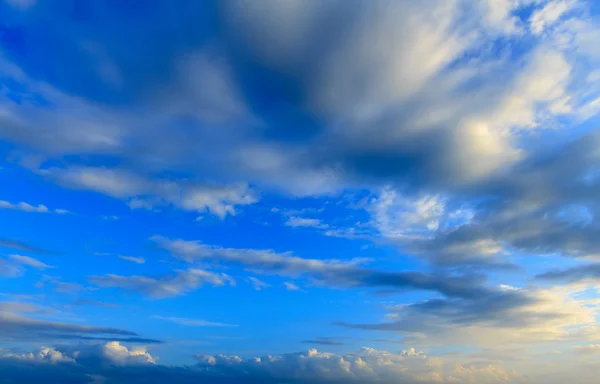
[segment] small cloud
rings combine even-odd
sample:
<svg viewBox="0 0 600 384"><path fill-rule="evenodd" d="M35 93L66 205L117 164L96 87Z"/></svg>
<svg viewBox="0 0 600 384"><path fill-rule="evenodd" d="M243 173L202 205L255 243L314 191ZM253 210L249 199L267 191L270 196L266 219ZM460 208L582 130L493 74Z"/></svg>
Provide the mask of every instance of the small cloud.
<svg viewBox="0 0 600 384"><path fill-rule="evenodd" d="M0 247L15 249L22 251L32 252L42 254L54 253L44 249L38 248L26 243L20 241L9 239L4 238L0 238Z"/></svg>
<svg viewBox="0 0 600 384"><path fill-rule="evenodd" d="M306 292L297 285L291 282L284 282L283 284L286 288L287 290L291 291L295 291Z"/></svg>
<svg viewBox="0 0 600 384"><path fill-rule="evenodd" d="M0 200L0 209L5 209L16 210L25 212L42 213L53 213L62 214L71 213L67 210L63 209L57 209L51 210L46 206L41 204L37 205L33 205L25 202L13 203L7 202L9 201Z"/></svg>
<svg viewBox="0 0 600 384"><path fill-rule="evenodd" d="M51 268L55 268L30 257L14 254L9 256L10 259L14 262L20 265L23 265L31 267L36 269L43 270Z"/></svg>
<svg viewBox="0 0 600 384"><path fill-rule="evenodd" d="M345 344L328 337L317 337L316 339L312 340L304 340L300 342L304 344L305 344L333 346L340 346Z"/></svg>
<svg viewBox="0 0 600 384"><path fill-rule="evenodd" d="M124 260L138 264L143 264L147 261L145 259L141 257L125 256L119 255L121 256L117 256L121 259Z"/></svg>
<svg viewBox="0 0 600 384"><path fill-rule="evenodd" d="M271 287L271 285L258 279L254 277L249 277L248 279L252 285L254 289L258 291L263 289Z"/></svg>
<svg viewBox="0 0 600 384"><path fill-rule="evenodd" d="M114 215L105 215L101 217L103 218L101 219L106 220L113 220L115 221L121 219L118 216Z"/></svg>
<svg viewBox="0 0 600 384"><path fill-rule="evenodd" d="M156 315L151 318L167 321L173 322L177 324L186 326L205 327L237 327L238 325L227 324L223 323L205 321L203 320L193 319L174 317L165 317Z"/></svg>
<svg viewBox="0 0 600 384"><path fill-rule="evenodd" d="M311 227L321 229L326 229L330 227L326 224L322 223L321 220L313 218L304 218L295 216L291 216L285 223L285 226L294 227Z"/></svg>

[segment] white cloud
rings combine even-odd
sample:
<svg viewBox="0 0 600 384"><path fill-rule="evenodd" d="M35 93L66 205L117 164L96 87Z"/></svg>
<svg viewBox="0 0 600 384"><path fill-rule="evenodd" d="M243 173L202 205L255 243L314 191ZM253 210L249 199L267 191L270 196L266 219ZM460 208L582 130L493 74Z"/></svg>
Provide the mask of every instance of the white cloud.
<svg viewBox="0 0 600 384"><path fill-rule="evenodd" d="M20 265L23 265L31 267L36 269L43 270L48 269L53 267L48 265L33 258L26 256L18 255L14 254L9 256L10 259L14 262Z"/></svg>
<svg viewBox="0 0 600 384"><path fill-rule="evenodd" d="M180 325L198 327L236 327L239 325L226 324L224 323L212 322L196 319L192 319L176 317L167 317L155 315L151 317L153 318L173 322Z"/></svg>
<svg viewBox="0 0 600 384"><path fill-rule="evenodd" d="M25 267L33 268L39 270L43 270L55 267L53 267L33 258L26 256L13 254L5 258L0 257L0 276L9 277L14 277L21 276L25 271Z"/></svg>
<svg viewBox="0 0 600 384"><path fill-rule="evenodd" d="M70 212L63 209L57 209L51 210L44 205L39 205L35 206L25 202L13 203L7 202L9 201L4 201L0 200L0 209L6 209L17 210L25 212L46 213L53 212L59 214L65 214Z"/></svg>
<svg viewBox="0 0 600 384"><path fill-rule="evenodd" d="M371 348L364 348L356 353L346 354L323 353L313 349L303 353L288 354L249 359L244 359L237 356L220 355L216 356L197 355L196 358L200 361L198 365L208 372L234 378L247 373L276 380L295 380L301 382L325 382L414 383L418 382L429 383L438 382L465 383L485 383L492 384L521 382L527 379L513 371L509 371L493 365L483 366L454 364L439 358L433 358L411 348L397 353L376 350Z"/></svg>
<svg viewBox="0 0 600 384"><path fill-rule="evenodd" d="M163 298L183 295L198 288L204 284L209 284L214 286L235 285L235 281L229 276L223 273L218 274L198 269L190 269L186 270L178 271L173 275L167 275L158 277L136 276L123 276L112 274L101 276L93 276L89 278L91 283L102 287L113 287L122 289L128 291L139 292L155 298Z"/></svg>
<svg viewBox="0 0 600 384"><path fill-rule="evenodd" d="M321 229L326 229L330 227L326 224L324 224L321 220L313 218L306 218L294 216L290 216L285 223L286 226L295 227L311 227Z"/></svg>
<svg viewBox="0 0 600 384"><path fill-rule="evenodd" d="M292 282L284 282L283 284L288 291L297 291L306 292L299 287L299 286Z"/></svg>
<svg viewBox="0 0 600 384"><path fill-rule="evenodd" d="M138 264L143 264L147 261L143 258L141 257L125 256L122 255L118 256L120 259L124 260Z"/></svg>
<svg viewBox="0 0 600 384"><path fill-rule="evenodd" d="M47 170L47 174L55 178L60 182L72 187L92 190L109 195L116 198L128 199L130 208L135 209L140 208L149 209L166 205L171 205L186 210L198 212L208 212L222 218L228 215L236 215L236 206L250 205L259 200L246 184L240 184L222 185L181 181L153 180L122 169L111 169L100 167L73 167L64 169L55 168Z"/></svg>
<svg viewBox="0 0 600 384"><path fill-rule="evenodd" d="M253 277L248 277L248 279L255 290L259 291L263 289L271 287L271 285L257 278Z"/></svg>

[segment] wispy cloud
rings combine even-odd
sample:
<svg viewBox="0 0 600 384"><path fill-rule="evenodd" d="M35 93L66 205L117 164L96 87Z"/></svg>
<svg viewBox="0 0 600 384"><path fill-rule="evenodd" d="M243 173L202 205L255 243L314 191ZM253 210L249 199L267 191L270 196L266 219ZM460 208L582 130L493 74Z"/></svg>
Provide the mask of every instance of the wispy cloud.
<svg viewBox="0 0 600 384"><path fill-rule="evenodd" d="M238 327L238 325L227 324L223 323L204 321L205 320L192 319L176 317L167 317L155 315L151 318L167 321L173 322L180 325L198 327Z"/></svg>
<svg viewBox="0 0 600 384"><path fill-rule="evenodd" d="M125 256L122 255L118 256L120 259L124 260L138 264L143 264L147 261L143 258L141 257Z"/></svg>
<svg viewBox="0 0 600 384"><path fill-rule="evenodd" d="M70 211L63 209L56 209L52 210L44 205L32 205L28 203L24 202L15 203L11 203L7 201L0 200L0 209L5 209L16 210L26 212L45 213L49 213L66 214Z"/></svg>

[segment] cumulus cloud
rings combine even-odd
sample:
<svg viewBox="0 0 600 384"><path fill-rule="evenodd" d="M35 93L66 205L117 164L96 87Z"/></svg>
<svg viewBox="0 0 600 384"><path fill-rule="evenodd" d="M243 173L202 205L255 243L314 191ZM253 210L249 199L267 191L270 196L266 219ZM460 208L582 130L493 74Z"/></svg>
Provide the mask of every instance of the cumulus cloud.
<svg viewBox="0 0 600 384"><path fill-rule="evenodd" d="M304 352L244 359L237 356L217 355L196 355L197 364L185 367L163 366L156 363L156 359L143 348L130 349L118 343L66 347L44 348L35 353L0 353L0 370L5 378L21 377L26 379L45 373L47 383L65 383L90 382L89 376L102 377L111 382L126 382L134 375L139 380L150 383L169 381L187 383L197 382L216 383L339 383L345 382L362 383L404 383L409 384L420 382L487 383L491 384L528 382L525 376L491 365L485 366L454 364L435 357L430 357L412 348L396 353L364 348L357 352L343 355L319 352L314 349ZM23 371L24 367L35 368Z"/></svg>
<svg viewBox="0 0 600 384"><path fill-rule="evenodd" d="M219 274L198 269L179 270L174 275L166 275L159 277L135 276L124 276L112 274L101 276L91 276L89 279L91 283L101 287L113 287L128 291L142 293L154 298L164 298L182 295L196 289L204 284L209 284L215 286L235 285L235 280L223 273Z"/></svg>

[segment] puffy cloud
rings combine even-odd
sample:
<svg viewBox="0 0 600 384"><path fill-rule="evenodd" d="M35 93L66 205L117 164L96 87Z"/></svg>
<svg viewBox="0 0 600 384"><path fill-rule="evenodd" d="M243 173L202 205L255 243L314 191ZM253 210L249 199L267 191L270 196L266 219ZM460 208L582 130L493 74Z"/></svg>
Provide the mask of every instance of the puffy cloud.
<svg viewBox="0 0 600 384"><path fill-rule="evenodd" d="M19 354L9 353L3 353L0 350L0 358L9 359L14 359L29 360L39 362L47 362L52 364L63 363L75 363L74 359L68 356L63 355L61 352L51 348L43 347L36 353Z"/></svg>
<svg viewBox="0 0 600 384"><path fill-rule="evenodd" d="M69 347L42 348L40 352L19 354L0 352L0 371L6 379L21 377L24 381L44 374L48 383L63 383L90 382L92 377L101 377L110 382L118 383L130 381L132 377L147 383L157 383L165 380L184 383L200 382L209 383L240 383L244 384L265 383L340 383L344 382L361 383L435 383L440 382L463 383L511 384L530 382L522 375L493 365L479 366L472 364L453 364L438 358L430 357L412 348L396 353L364 348L356 353L344 354L323 353L313 349L306 352L269 356L259 358L245 359L235 356L220 355L216 356L197 355L198 364L192 366L180 367L158 365L154 357L142 348L130 349L118 343L111 342L105 344L73 346Z"/></svg>
<svg viewBox="0 0 600 384"><path fill-rule="evenodd" d="M443 360L429 357L411 348L399 353L394 353L366 348L356 353L341 355L330 353L322 353L313 348L307 352L249 359L245 359L235 356L196 356L200 362L197 367L204 367L205 372L216 373L226 378L251 376L262 379L266 382L273 380L295 380L300 383L309 382L325 382L418 383L448 382L459 383L483 382L490 383L517 383L526 380L522 375L492 366L480 367L472 365L459 365L445 364Z"/></svg>
<svg viewBox="0 0 600 384"><path fill-rule="evenodd" d="M235 281L229 276L225 274L218 274L198 269L190 269L179 271L173 275L166 275L159 277L135 276L123 276L111 274L103 276L93 276L89 278L91 283L102 287L114 287L129 291L142 293L155 298L162 298L182 295L196 289L204 284L209 284L214 286L235 285Z"/></svg>

